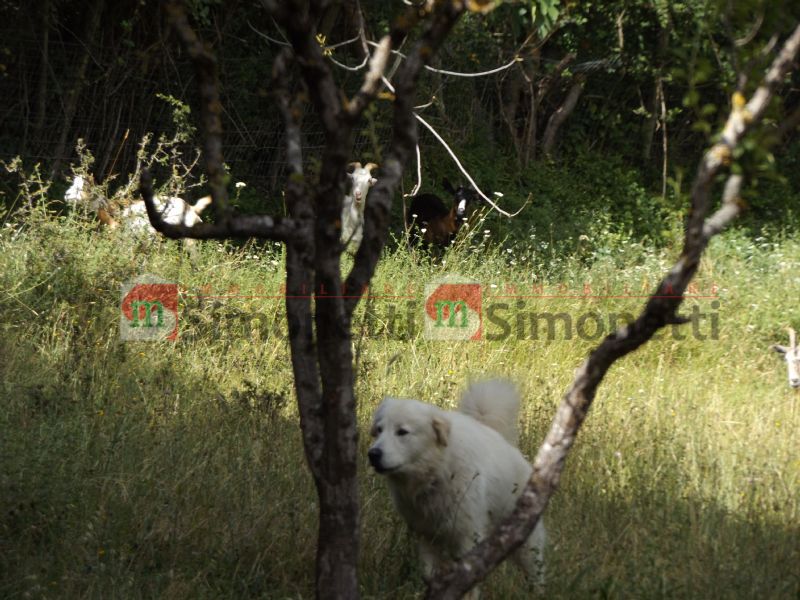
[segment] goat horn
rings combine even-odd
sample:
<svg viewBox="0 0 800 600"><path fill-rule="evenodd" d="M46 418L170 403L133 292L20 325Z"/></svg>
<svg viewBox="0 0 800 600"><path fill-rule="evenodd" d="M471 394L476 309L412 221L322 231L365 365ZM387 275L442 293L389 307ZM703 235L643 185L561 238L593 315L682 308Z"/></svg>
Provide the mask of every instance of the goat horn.
<svg viewBox="0 0 800 600"><path fill-rule="evenodd" d="M360 162L350 162L352 163L348 163L348 167L359 168L363 167L362 166Z"/></svg>
<svg viewBox="0 0 800 600"><path fill-rule="evenodd" d="M364 167L367 171L371 172L371 170L378 167L379 165L375 163L369 162L371 163L367 163Z"/></svg>
<svg viewBox="0 0 800 600"><path fill-rule="evenodd" d="M786 329L788 329L790 341L790 347L793 351L797 349L796 338L796 333L794 329L790 327Z"/></svg>

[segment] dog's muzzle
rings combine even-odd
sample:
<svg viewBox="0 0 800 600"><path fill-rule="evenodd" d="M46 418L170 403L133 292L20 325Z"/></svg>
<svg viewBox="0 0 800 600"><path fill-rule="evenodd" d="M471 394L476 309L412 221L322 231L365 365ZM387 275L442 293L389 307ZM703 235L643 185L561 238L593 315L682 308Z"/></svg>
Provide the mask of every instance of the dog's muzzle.
<svg viewBox="0 0 800 600"><path fill-rule="evenodd" d="M381 471L382 469L381 461L383 453L381 449L372 447L368 450L368 456L370 463L377 471Z"/></svg>
<svg viewBox="0 0 800 600"><path fill-rule="evenodd" d="M396 467L392 468L388 468L384 465L382 461L383 455L383 451L379 448L372 447L368 452L368 456L370 463L377 473L382 474L387 473L396 469Z"/></svg>

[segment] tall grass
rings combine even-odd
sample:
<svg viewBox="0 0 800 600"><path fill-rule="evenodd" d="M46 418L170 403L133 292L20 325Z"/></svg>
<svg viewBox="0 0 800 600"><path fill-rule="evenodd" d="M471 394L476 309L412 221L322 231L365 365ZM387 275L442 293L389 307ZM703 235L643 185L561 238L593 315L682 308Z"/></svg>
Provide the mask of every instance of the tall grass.
<svg viewBox="0 0 800 600"><path fill-rule="evenodd" d="M174 242L138 245L78 220L35 212L25 222L4 228L0 237L0 383L5 407L0 413L0 596L7 598L295 598L312 596L317 497L303 458L280 295L284 258L280 246L251 244L239 249L208 241L191 258ZM734 231L713 242L698 279L698 295L718 294L717 310L706 297L687 303L718 319L718 339L677 338L670 332L618 363L604 382L546 517L549 533L547 597L555 598L797 598L800 590L800 397L786 386L784 366L767 346L783 341L785 325L799 326L800 243L791 239L751 239ZM537 239L479 249L466 244L437 263L393 249L380 264L373 290L377 297L361 306L355 328L362 455L366 455L368 418L383 394L414 396L450 408L469 379L499 374L519 382L524 394L521 446L532 457L574 370L595 342L585 339L517 339L514 315L529 312L635 312L642 299L580 297L587 283L596 296L633 296L652 288L671 256L611 234L576 242L574 254L554 255ZM423 589L414 543L389 501L384 482L361 463L362 591L367 598L411 598ZM408 323L409 299L383 296L422 297L422 284L445 272L466 275L485 285L485 304L505 302L512 335L497 341L445 342L424 339L420 321ZM180 340L173 342L121 342L118 338L119 285L146 271L181 284ZM483 587L487 598L529 597L531 593L514 569L503 567ZM545 281L559 298L504 299L492 296Z"/></svg>

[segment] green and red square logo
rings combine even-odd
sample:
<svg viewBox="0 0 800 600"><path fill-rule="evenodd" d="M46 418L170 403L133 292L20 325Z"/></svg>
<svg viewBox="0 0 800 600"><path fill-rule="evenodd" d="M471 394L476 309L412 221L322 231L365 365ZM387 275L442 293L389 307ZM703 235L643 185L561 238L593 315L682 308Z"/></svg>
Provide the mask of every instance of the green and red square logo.
<svg viewBox="0 0 800 600"><path fill-rule="evenodd" d="M424 331L426 339L445 340L480 340L482 335L482 288L480 284L469 279L457 276L448 276L425 285L424 308Z"/></svg>
<svg viewBox="0 0 800 600"><path fill-rule="evenodd" d="M137 341L176 340L178 333L178 285L151 275L143 275L121 286L120 323L120 339L127 341Z"/></svg>

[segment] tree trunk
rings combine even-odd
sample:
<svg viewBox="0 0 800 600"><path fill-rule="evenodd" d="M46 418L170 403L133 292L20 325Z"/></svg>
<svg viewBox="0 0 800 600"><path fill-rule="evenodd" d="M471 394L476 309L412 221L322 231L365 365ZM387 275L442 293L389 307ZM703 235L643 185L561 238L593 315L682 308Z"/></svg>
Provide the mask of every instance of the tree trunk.
<svg viewBox="0 0 800 600"><path fill-rule="evenodd" d="M534 82L534 78L536 69L530 66L530 73L526 69L524 63L522 67L528 90L528 98L529 106L523 136L522 166L527 167L530 161L536 159L536 139L538 132L537 124L540 100Z"/></svg>
<svg viewBox="0 0 800 600"><path fill-rule="evenodd" d="M642 144L642 158L645 163L651 159L652 151L652 145L658 121L658 112L659 100L658 96L659 82L658 76L654 82L649 105L645 108L648 114L647 118L643 127Z"/></svg>
<svg viewBox="0 0 800 600"><path fill-rule="evenodd" d="M576 105L578 100L584 89L586 79L583 74L576 75L575 81L570 89L564 102L551 116L548 122L543 138L543 153L548 156L551 155L557 140L557 135L560 128L573 111Z"/></svg>
<svg viewBox="0 0 800 600"><path fill-rule="evenodd" d="M417 141L413 101L420 70L428 62L465 8L461 3L439 2L427 18L426 27L398 73L393 134L380 180L371 193L365 210L364 237L344 286L341 271L341 214L347 165L353 145L353 130L379 91L391 47L399 46L423 15L412 7L394 23L390 35L384 37L370 60L369 70L359 91L349 101L337 86L315 35L319 3L308 8L301 2L276 3L271 9L293 48L280 52L273 66L273 83L286 127L287 162L289 169L285 195L289 216L285 219L268 215L232 215L223 176L221 107L216 57L191 28L183 4L176 0L165 3L167 14L193 61L200 91L205 168L212 194L216 221L190 227L165 223L155 206L152 177L145 168L140 175L141 192L152 226L172 238L224 239L257 237L287 242L286 308L293 373L306 459L315 482L319 501L319 524L316 563L316 597L352 600L358 598L357 572L359 519L357 467L358 438L350 328L354 311L372 277L387 237L391 200L401 181L402 169ZM306 177L303 168L300 124L301 104L310 99L325 133L325 145L318 179ZM305 85L292 104L290 98L289 59L298 67Z"/></svg>
<svg viewBox="0 0 800 600"><path fill-rule="evenodd" d="M512 69L509 73L507 79L498 79L497 88L499 109L507 128L515 149L515 153L520 161L522 153L520 134L516 123L521 85L521 74L516 69Z"/></svg>
<svg viewBox="0 0 800 600"><path fill-rule="evenodd" d="M51 173L53 178L59 174L61 168L61 164L66 156L66 148L72 129L72 123L77 112L79 100L86 83L86 73L100 23L100 19L104 6L104 0L94 0L89 9L86 31L84 37L84 50L75 73L75 81L66 98L64 113L64 121L55 152L55 158Z"/></svg>
<svg viewBox="0 0 800 600"><path fill-rule="evenodd" d="M47 87L49 68L49 42L50 20L50 0L42 0L41 12L42 22L42 45L40 66L36 97L36 116L34 122L34 134L37 141L40 139L40 135L44 122L46 112L47 98Z"/></svg>
<svg viewBox="0 0 800 600"><path fill-rule="evenodd" d="M317 340L317 354L322 386L321 406L325 447L316 481L320 502L320 515L317 560L317 597L346 599L357 596L357 576L359 509L357 471L357 445L358 435L354 392L353 361L350 339L350 317L345 313L339 255L334 249L339 245L339 230L331 226L342 210L329 198L344 195L343 189L336 191L340 173L332 173L326 178L323 172L316 198L315 321ZM335 165L343 174L351 141L332 142L340 156L333 160L325 157L323 165ZM328 189L324 184L326 179L332 184Z"/></svg>
<svg viewBox="0 0 800 600"><path fill-rule="evenodd" d="M532 89L530 101L531 105L530 126L528 137L531 148L528 153L531 160L537 160L537 149L538 125L540 109L544 101L560 80L563 73L572 62L576 59L576 55L568 52L559 62L552 71L540 79L533 89L533 75L537 71L540 60L540 48L536 47L532 52L534 59L532 71L529 77Z"/></svg>
<svg viewBox="0 0 800 600"><path fill-rule="evenodd" d="M643 140L642 157L645 163L650 160L652 153L652 145L659 118L660 109L663 98L663 78L665 57L668 46L670 30L670 21L667 21L666 26L660 23L658 38L657 60L658 64L654 79L650 106L646 107L649 115L643 129Z"/></svg>

